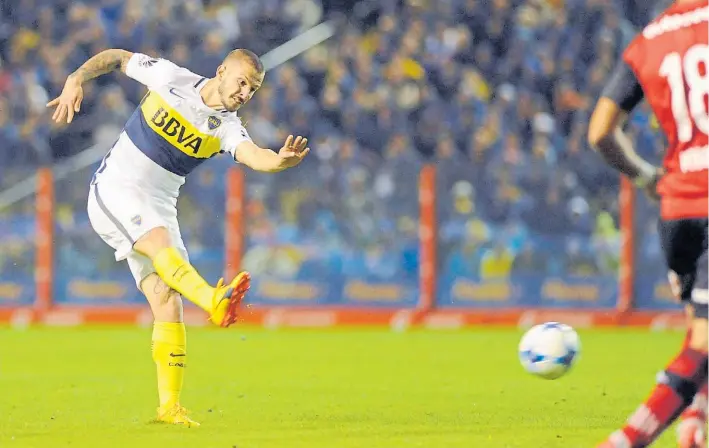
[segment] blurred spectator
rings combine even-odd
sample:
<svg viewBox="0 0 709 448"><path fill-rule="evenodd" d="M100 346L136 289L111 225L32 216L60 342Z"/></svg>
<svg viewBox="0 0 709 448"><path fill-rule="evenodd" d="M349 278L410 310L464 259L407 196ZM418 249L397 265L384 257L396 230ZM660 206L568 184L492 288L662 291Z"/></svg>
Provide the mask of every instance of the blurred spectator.
<svg viewBox="0 0 709 448"><path fill-rule="evenodd" d="M547 261L545 255L534 247L531 243L527 243L516 256L511 267L511 275L516 276L547 274L548 270Z"/></svg>
<svg viewBox="0 0 709 448"><path fill-rule="evenodd" d="M492 248L485 251L482 255L480 266L480 277L482 280L501 279L505 279L510 276L514 258L512 252L508 249L501 242L497 242Z"/></svg>
<svg viewBox="0 0 709 448"><path fill-rule="evenodd" d="M573 237L567 242L564 254L564 258L565 273L576 277L591 276L598 275L600 271L595 260L588 249L584 250L582 246L582 241Z"/></svg>
<svg viewBox="0 0 709 448"><path fill-rule="evenodd" d="M478 220L474 220L466 223L463 237L459 245L452 248L442 271L452 277L467 277L478 278L480 274L480 267L483 254L489 246L490 237L488 228L484 223Z"/></svg>
<svg viewBox="0 0 709 448"><path fill-rule="evenodd" d="M617 196L618 178L584 143L589 111L632 31L650 18L650 5L634 0L489 0L346 2L327 0L155 0L89 0L81 2L34 0L6 0L0 4L0 132L5 170L27 173L37 166L71 156L92 145L109 146L144 93L144 87L123 76L106 76L86 85L83 109L71 127L51 124L44 103L60 93L66 76L93 54L105 48L119 47L165 57L208 77L212 75L225 53L235 47L247 47L261 55L325 19L338 18L336 36L267 73L264 87L241 113L254 140L276 149L290 132L309 136L314 155L296 171L273 177L249 173L247 264L258 270L296 277L299 273L344 269L381 280L417 271L418 175L426 160L437 165L439 264L451 275L494 277L534 273L585 275L615 272L618 263ZM215 214L225 199L221 181L226 164L221 160L204 168L204 178L185 185L183 234L198 251L221 251L223 217ZM59 200L68 206L61 230L69 245L61 253L77 257L71 246L84 227L85 181L74 188L59 188ZM657 158L663 146L648 109L642 106L629 125L642 153ZM657 247L644 245L643 254L661 261ZM557 268L549 261L563 251L569 259ZM2 172L0 185L12 185L12 175Z"/></svg>

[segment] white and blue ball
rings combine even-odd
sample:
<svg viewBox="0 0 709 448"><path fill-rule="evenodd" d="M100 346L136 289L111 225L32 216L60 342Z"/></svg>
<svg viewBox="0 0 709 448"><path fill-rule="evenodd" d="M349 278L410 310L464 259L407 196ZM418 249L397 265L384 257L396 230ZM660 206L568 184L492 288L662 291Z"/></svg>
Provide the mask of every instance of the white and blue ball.
<svg viewBox="0 0 709 448"><path fill-rule="evenodd" d="M546 379L557 379L567 373L578 357L580 350L580 340L575 330L568 325L556 322L549 322L537 325L529 329L522 338L519 345L519 360L526 371L536 376Z"/></svg>

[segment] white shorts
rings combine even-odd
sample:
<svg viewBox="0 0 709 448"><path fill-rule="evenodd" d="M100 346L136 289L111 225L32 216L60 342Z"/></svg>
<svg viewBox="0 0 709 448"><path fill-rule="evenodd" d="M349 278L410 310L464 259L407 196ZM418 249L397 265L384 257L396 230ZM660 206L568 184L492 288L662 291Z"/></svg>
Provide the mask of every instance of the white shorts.
<svg viewBox="0 0 709 448"><path fill-rule="evenodd" d="M87 206L88 216L94 230L105 242L115 250L115 257L118 262L126 259L139 291L142 280L155 271L151 260L133 250L134 243L149 231L158 227L164 227L168 229L173 245L187 261L188 255L181 236L177 219L176 201L167 198L163 199L156 195L146 193L135 186L103 181L91 186Z"/></svg>

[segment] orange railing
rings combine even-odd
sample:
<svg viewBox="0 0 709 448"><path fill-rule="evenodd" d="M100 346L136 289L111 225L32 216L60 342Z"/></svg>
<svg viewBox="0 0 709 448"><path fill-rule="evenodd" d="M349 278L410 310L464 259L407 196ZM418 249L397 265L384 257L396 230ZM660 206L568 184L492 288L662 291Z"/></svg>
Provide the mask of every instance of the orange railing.
<svg viewBox="0 0 709 448"><path fill-rule="evenodd" d="M635 189L631 181L624 177L622 177L619 198L621 238L621 246L619 276L619 294L617 308L618 312L624 314L632 310L633 303L635 278L634 274L635 258L635 243L634 236L635 216L634 212L635 196Z"/></svg>

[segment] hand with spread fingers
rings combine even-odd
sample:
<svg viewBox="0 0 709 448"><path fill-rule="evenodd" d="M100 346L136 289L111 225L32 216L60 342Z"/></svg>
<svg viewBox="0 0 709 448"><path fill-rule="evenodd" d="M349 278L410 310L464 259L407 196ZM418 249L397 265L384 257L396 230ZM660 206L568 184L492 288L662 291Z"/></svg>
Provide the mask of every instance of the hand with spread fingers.
<svg viewBox="0 0 709 448"><path fill-rule="evenodd" d="M52 120L59 123L66 119L66 123L71 123L75 114L79 112L83 97L83 90L81 80L73 76L69 76L66 81L64 87L60 96L49 102L46 107L56 107L53 115Z"/></svg>
<svg viewBox="0 0 709 448"><path fill-rule="evenodd" d="M281 165L286 168L290 168L298 165L308 153L311 149L307 147L308 139L300 136L295 137L290 134L285 143L278 153L282 160Z"/></svg>

